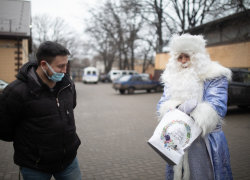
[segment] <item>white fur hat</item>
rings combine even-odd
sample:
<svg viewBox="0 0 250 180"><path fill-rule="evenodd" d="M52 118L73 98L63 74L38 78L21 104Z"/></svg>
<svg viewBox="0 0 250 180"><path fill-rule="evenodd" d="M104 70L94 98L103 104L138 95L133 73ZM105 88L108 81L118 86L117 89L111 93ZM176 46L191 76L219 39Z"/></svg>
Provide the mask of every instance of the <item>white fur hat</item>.
<svg viewBox="0 0 250 180"><path fill-rule="evenodd" d="M183 53L206 53L205 44L206 46L206 39L205 41L202 35L198 35L182 34L183 35L174 34L170 42L170 53L171 55L175 55Z"/></svg>

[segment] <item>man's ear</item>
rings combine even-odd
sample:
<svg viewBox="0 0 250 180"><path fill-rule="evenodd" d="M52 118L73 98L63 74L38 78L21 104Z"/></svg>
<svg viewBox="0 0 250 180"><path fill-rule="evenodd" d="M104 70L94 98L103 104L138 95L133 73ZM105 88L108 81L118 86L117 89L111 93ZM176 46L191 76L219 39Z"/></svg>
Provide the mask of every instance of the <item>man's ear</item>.
<svg viewBox="0 0 250 180"><path fill-rule="evenodd" d="M40 66L44 69L46 69L46 62L47 61L43 60L40 62Z"/></svg>

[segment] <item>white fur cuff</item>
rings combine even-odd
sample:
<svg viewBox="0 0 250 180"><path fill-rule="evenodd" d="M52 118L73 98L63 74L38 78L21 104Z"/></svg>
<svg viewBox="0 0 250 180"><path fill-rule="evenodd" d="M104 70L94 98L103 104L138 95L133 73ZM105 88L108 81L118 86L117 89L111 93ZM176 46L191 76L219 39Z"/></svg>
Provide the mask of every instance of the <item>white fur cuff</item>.
<svg viewBox="0 0 250 180"><path fill-rule="evenodd" d="M203 137L207 134L212 132L213 131L220 120L220 116L218 115L216 111L209 103L205 102L198 104L194 111L190 114L194 119L196 124L200 127L201 127L203 131L202 134Z"/></svg>
<svg viewBox="0 0 250 180"><path fill-rule="evenodd" d="M164 102L160 105L160 107L158 111L159 115L158 118L158 120L159 122L168 111L171 107L172 109L176 108L176 106L181 104L182 102L183 101L169 100Z"/></svg>

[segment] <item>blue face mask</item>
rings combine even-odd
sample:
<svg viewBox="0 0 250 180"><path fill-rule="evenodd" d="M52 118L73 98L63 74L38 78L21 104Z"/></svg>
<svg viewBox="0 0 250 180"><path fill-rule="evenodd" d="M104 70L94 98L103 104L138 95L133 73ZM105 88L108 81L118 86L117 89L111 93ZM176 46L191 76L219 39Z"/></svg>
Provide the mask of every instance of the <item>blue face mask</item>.
<svg viewBox="0 0 250 180"><path fill-rule="evenodd" d="M47 76L51 81L57 82L61 81L64 76L64 73L59 73L55 72L51 66L46 62L46 63L49 68L53 73L54 74L50 77L47 73L42 67L42 69Z"/></svg>

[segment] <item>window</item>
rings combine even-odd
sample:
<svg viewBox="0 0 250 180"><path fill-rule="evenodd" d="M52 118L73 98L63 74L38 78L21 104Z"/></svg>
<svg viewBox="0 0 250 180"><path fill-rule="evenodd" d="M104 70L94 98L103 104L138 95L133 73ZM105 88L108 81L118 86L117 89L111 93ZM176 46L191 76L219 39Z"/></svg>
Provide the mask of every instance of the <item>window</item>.
<svg viewBox="0 0 250 180"><path fill-rule="evenodd" d="M141 77L132 77L130 81L142 81Z"/></svg>
<svg viewBox="0 0 250 180"><path fill-rule="evenodd" d="M143 76L141 77L143 81L148 81L146 82L152 81L147 77Z"/></svg>
<svg viewBox="0 0 250 180"><path fill-rule="evenodd" d="M122 75L126 75L127 73L126 72L122 72Z"/></svg>
<svg viewBox="0 0 250 180"><path fill-rule="evenodd" d="M119 81L125 82L129 80L131 76L125 75L126 76L122 76L120 79L119 77Z"/></svg>
<svg viewBox="0 0 250 180"><path fill-rule="evenodd" d="M90 74L92 73L89 71L87 71L88 76Z"/></svg>
<svg viewBox="0 0 250 180"><path fill-rule="evenodd" d="M238 72L233 72L233 79L232 77L233 81L234 82L242 82L240 78L240 73Z"/></svg>
<svg viewBox="0 0 250 180"><path fill-rule="evenodd" d="M94 72L91 74L96 75L96 71L92 71Z"/></svg>
<svg viewBox="0 0 250 180"><path fill-rule="evenodd" d="M118 72L113 72L113 75L116 75L117 73Z"/></svg>
<svg viewBox="0 0 250 180"><path fill-rule="evenodd" d="M133 72L129 72L129 75L133 75L134 73Z"/></svg>
<svg viewBox="0 0 250 180"><path fill-rule="evenodd" d="M249 83L250 85L250 73L242 73L243 82L245 83Z"/></svg>

